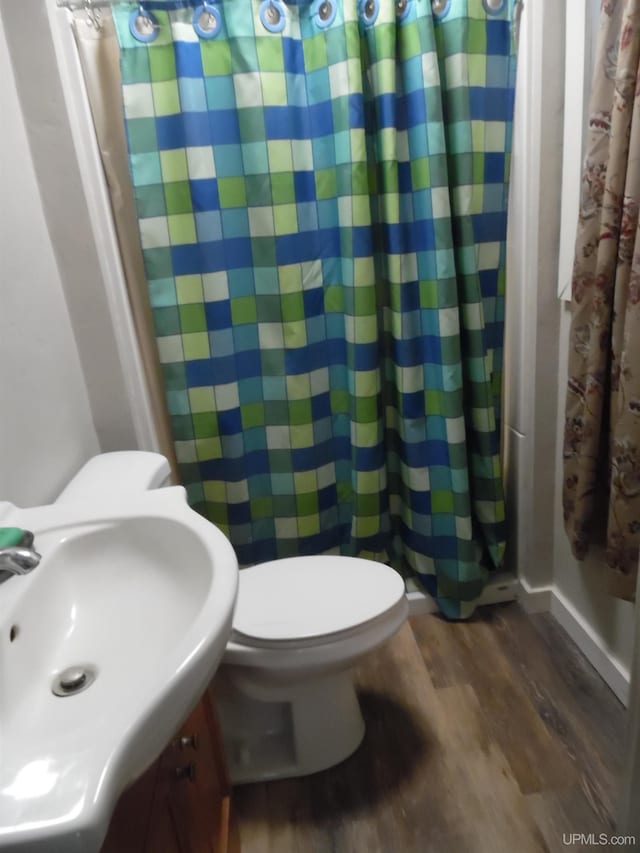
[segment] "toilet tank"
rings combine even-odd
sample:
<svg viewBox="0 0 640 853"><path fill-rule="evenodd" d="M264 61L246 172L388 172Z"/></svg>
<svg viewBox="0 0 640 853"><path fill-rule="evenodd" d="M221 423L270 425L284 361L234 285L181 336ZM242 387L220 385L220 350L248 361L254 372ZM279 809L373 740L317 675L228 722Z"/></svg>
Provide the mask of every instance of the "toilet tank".
<svg viewBox="0 0 640 853"><path fill-rule="evenodd" d="M171 485L171 473L168 461L162 454L143 451L120 451L101 454L89 459L58 496L56 502L70 503L84 500L94 495L110 493L118 494L145 491Z"/></svg>

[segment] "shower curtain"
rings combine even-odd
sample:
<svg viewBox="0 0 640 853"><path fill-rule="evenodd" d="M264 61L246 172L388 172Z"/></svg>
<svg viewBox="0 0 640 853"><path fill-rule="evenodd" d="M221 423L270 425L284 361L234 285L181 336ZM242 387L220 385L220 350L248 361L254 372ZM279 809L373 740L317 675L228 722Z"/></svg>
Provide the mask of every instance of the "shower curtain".
<svg viewBox="0 0 640 853"><path fill-rule="evenodd" d="M243 564L302 554L339 553L383 560L420 582L450 618L469 616L491 571L503 561L505 527L500 448L500 407L504 311L506 214L515 66L512 35L512 0L226 0L198 7L188 2L115 5L113 13L120 51L124 113L141 242L178 463L192 505L227 533Z"/></svg>

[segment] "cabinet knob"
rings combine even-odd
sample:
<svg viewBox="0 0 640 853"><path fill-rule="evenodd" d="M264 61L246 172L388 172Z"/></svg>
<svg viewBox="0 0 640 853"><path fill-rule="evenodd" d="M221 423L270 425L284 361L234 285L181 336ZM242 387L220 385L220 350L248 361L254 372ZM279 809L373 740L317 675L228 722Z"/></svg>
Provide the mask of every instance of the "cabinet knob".
<svg viewBox="0 0 640 853"><path fill-rule="evenodd" d="M188 764L174 769L174 777L178 780L187 780L191 782L195 782L196 776L196 765L192 762Z"/></svg>
<svg viewBox="0 0 640 853"><path fill-rule="evenodd" d="M194 734L181 736L172 741L172 747L175 749L185 750L190 748L194 750L197 750L199 746L199 735L195 732Z"/></svg>
<svg viewBox="0 0 640 853"><path fill-rule="evenodd" d="M197 733L187 736L181 736L178 741L179 749L185 749L190 748L197 751L199 744L199 737Z"/></svg>

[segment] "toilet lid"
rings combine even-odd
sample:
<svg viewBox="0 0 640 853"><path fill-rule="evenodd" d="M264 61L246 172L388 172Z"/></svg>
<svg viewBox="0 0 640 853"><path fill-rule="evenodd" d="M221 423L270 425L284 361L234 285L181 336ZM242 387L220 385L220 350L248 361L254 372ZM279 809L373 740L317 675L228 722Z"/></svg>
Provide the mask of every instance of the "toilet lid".
<svg viewBox="0 0 640 853"><path fill-rule="evenodd" d="M237 603L233 624L234 634L241 643L243 639L269 642L307 640L347 631L379 617L395 606L405 593L404 581L396 571L382 563L357 558L334 556L312 556L282 559L241 570Z"/></svg>

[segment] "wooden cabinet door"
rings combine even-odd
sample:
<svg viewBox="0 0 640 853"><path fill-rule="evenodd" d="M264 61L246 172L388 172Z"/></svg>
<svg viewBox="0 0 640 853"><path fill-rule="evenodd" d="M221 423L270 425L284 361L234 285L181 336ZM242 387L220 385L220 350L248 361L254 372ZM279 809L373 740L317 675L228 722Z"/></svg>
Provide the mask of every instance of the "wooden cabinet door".
<svg viewBox="0 0 640 853"><path fill-rule="evenodd" d="M224 769L216 742L217 724L215 712L209 697L205 696L192 713L163 757L161 773L168 772L170 778L167 805L179 843L180 853L226 853L229 827L229 790Z"/></svg>
<svg viewBox="0 0 640 853"><path fill-rule="evenodd" d="M230 834L230 786L214 702L208 691L170 744L151 768L124 793L115 810L101 853L232 853L239 850L236 833Z"/></svg>
<svg viewBox="0 0 640 853"><path fill-rule="evenodd" d="M159 764L157 760L132 786L125 791L118 802L113 814L106 839L101 849L101 853L142 853L145 848L145 843L149 829L159 769ZM158 847L155 853L174 853L170 849L165 851Z"/></svg>

